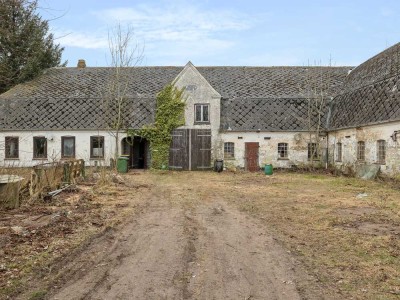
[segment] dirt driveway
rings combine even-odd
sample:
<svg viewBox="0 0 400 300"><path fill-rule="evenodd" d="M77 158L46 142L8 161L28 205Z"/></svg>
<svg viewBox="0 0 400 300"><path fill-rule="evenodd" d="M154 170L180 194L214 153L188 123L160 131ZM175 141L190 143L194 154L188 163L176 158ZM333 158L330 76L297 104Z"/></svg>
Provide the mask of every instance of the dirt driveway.
<svg viewBox="0 0 400 300"><path fill-rule="evenodd" d="M313 174L279 173L269 177L259 173L163 172L128 173L124 178L125 183L92 190L95 198L80 205L100 207L83 219L72 218L78 214L80 206L67 217L69 224L81 219L79 226L71 227L63 236L50 243L33 270L34 275L26 279L18 299L255 299L400 299L400 191L398 184L364 181L352 178ZM60 242L72 241L86 232L93 232L93 228L97 228L81 246L64 251L61 259L45 260L61 246ZM30 241L17 236L22 242L21 247ZM19 267L15 263L9 271Z"/></svg>
<svg viewBox="0 0 400 300"><path fill-rule="evenodd" d="M132 216L126 224L118 229L96 239L68 265L65 277L65 284L53 292L51 299L300 299L295 282L295 263L286 250L281 247L261 223L230 205L224 199L225 192L220 190L210 190L207 181L195 182L188 180L173 182L167 177L144 174L139 176L132 176L132 180L152 181L153 187L148 195L142 194L145 201L140 213ZM184 176L192 176L189 172Z"/></svg>

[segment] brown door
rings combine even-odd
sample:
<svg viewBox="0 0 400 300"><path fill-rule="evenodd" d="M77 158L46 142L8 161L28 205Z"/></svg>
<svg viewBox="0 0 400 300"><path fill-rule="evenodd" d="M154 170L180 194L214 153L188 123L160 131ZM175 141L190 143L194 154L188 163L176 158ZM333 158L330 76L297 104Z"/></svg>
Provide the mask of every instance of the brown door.
<svg viewBox="0 0 400 300"><path fill-rule="evenodd" d="M259 171L259 166L258 162L259 158L259 143L257 142L247 142L249 143L245 143L245 160L246 166L245 166L247 171L254 172Z"/></svg>

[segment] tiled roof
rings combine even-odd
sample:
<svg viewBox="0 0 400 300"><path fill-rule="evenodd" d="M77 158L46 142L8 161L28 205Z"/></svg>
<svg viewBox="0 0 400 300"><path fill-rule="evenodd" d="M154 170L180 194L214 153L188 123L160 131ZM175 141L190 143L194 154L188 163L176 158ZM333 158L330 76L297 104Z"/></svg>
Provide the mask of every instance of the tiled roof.
<svg viewBox="0 0 400 300"><path fill-rule="evenodd" d="M400 79L396 77L390 78L340 95L335 98L329 125L330 129L346 128L391 121L400 120Z"/></svg>
<svg viewBox="0 0 400 300"><path fill-rule="evenodd" d="M41 76L30 82L19 85L0 96L0 129L97 129L104 125L104 108L99 104L107 93L107 88L113 73L113 68L92 68L53 68L48 70ZM323 85L329 77L331 94L337 93L341 88L350 67L196 67L205 78L224 98L228 98L233 105L229 110L233 115L237 115L236 109L240 110L245 101L254 102L256 98L281 107L282 112L292 105L292 101L302 101L303 94L311 78L318 78ZM155 101L156 94L167 84L173 81L183 68L179 67L133 67L125 70L129 81L126 94L129 100L126 110L130 117L126 116L127 126L136 128L152 122L154 117ZM267 106L261 104L260 108L249 110L247 115L250 119L259 120L263 126L269 124L261 121L265 115ZM282 115L281 119L276 117L274 122L280 122L280 130L302 129L298 122L290 123L287 117ZM231 127L240 128L244 130L253 130L252 124L235 124L236 117L229 121ZM297 100L286 100L290 98L296 98ZM273 128L265 126L264 130Z"/></svg>
<svg viewBox="0 0 400 300"><path fill-rule="evenodd" d="M366 61L351 71L345 82L345 87L347 91L353 90L376 83L376 82L387 79L396 75L400 73L400 43L397 43L371 58Z"/></svg>
<svg viewBox="0 0 400 300"><path fill-rule="evenodd" d="M316 130L318 123L318 115L315 111L312 113L309 107L307 98L265 98L261 99L257 98L255 99L248 99L222 100L221 129L225 131L255 131L259 130L278 131L299 131ZM325 113L324 111L321 122L322 124L326 123ZM307 118L309 110L311 117Z"/></svg>
<svg viewBox="0 0 400 300"><path fill-rule="evenodd" d="M113 115L117 110L111 110L107 104L102 102L101 98L62 98L58 99L40 98L32 99L21 99L13 101L0 101L0 120L1 128L5 129L20 130L34 130L95 129L110 128L109 124L116 119ZM155 104L155 99L145 98L130 98L124 104L122 117L125 127L130 128L139 128L146 124L152 123L154 118Z"/></svg>
<svg viewBox="0 0 400 300"><path fill-rule="evenodd" d="M341 89L349 70L354 67L196 67L205 78L223 98L235 99L236 98L259 98L282 97L301 97L305 89L310 85L310 81L318 79L314 86L317 87L320 83L324 84L329 81L330 83L330 93L337 94Z"/></svg>
<svg viewBox="0 0 400 300"><path fill-rule="evenodd" d="M335 97L333 103L331 116L329 122L329 128L334 129L354 127L391 121L400 120L400 42L365 62L351 72L346 81L344 92Z"/></svg>

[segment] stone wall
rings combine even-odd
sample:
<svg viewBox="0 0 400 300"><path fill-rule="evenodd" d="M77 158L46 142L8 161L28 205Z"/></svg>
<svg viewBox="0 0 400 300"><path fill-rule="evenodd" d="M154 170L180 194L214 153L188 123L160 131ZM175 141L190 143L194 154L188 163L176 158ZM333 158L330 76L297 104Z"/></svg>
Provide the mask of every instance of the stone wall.
<svg viewBox="0 0 400 300"><path fill-rule="evenodd" d="M378 164L377 157L377 140L386 140L386 159L385 164L381 164L381 171L388 174L396 174L400 172L400 132L397 137L397 141L393 141L391 135L396 131L400 131L400 126L400 122L393 122L384 124L360 127L329 132L329 141L330 163L340 167L348 166L353 167L357 164L363 163L370 164ZM365 141L365 161L357 161L357 145L358 141ZM337 143L342 143L342 162L337 161Z"/></svg>

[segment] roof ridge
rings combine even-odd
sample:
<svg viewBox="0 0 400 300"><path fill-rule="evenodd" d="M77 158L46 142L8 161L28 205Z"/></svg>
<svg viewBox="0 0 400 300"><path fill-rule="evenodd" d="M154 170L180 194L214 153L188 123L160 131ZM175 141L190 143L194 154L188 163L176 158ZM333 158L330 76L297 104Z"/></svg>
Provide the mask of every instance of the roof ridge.
<svg viewBox="0 0 400 300"><path fill-rule="evenodd" d="M378 57L382 55L382 54L386 52L390 52L392 50L397 47L400 47L400 42L399 42L395 44L387 48L386 48L375 55L371 57L357 66L351 71L353 72L357 71L356 70L361 68Z"/></svg>
<svg viewBox="0 0 400 300"><path fill-rule="evenodd" d="M322 68L330 68L334 69L345 68L355 68L355 66L344 66L346 65L340 66L292 66L286 65L278 66L272 65L274 66L265 66L243 65L226 65L228 66L219 65L215 66L211 65L202 65L194 67L198 68L289 68L298 69L311 68L315 69ZM46 70L56 69L61 70L65 69L69 70L71 69L75 70L96 69L111 69L116 67L108 66L86 66L85 68L69 67L52 67ZM126 69L130 69L153 68L184 68L184 66L169 66L142 66L120 67Z"/></svg>

